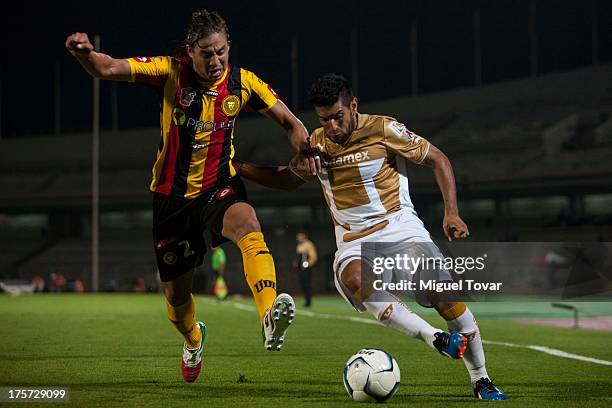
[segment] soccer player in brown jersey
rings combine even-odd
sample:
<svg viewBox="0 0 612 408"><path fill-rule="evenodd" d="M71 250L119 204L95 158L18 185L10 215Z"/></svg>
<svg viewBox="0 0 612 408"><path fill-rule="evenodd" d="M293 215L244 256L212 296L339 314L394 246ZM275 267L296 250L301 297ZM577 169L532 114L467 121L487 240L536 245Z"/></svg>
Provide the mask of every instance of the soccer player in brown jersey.
<svg viewBox="0 0 612 408"><path fill-rule="evenodd" d="M474 317L467 305L453 296L439 296L429 291L415 293L416 300L423 306L435 308L446 321L450 333L435 328L413 312L391 292L378 291L374 297L367 270L362 270L362 261L373 262L361 251L363 242L384 242L424 244L437 256L441 254L417 215L410 198L404 158L432 168L444 201L443 232L449 240L468 237L470 231L459 215L456 196L455 180L450 162L444 153L420 136L410 131L401 123L390 117L358 113L358 102L345 78L334 74L326 74L315 82L311 89L309 97L321 125L310 137L310 147L320 153L323 169L318 174L325 200L330 209L334 223L337 245L334 268L336 286L341 295L360 312L367 311L385 325L421 340L444 355L454 358L463 358L468 371L475 396L480 399L493 400L504 400L507 396L491 382L485 366L485 357L479 330ZM237 162L238 172L246 178L270 187L291 190L316 176L312 171L300 165L296 156L288 166L270 167ZM434 272L436 281L452 281L449 271L441 269Z"/></svg>
<svg viewBox="0 0 612 408"><path fill-rule="evenodd" d="M202 368L202 356L206 326L195 319L195 302L191 292L194 267L201 265L206 248L203 233L208 228L213 235L213 247L225 240L233 241L242 251L245 277L254 297L259 314L265 349L280 350L285 338L285 331L294 318L295 303L289 294L277 295L274 262L263 236L254 210L247 201L244 186L237 174L232 161L234 155L233 138L237 116L243 108L257 111L267 116L287 131L291 143L296 150L307 149L307 130L270 87L250 71L229 64L230 40L226 22L218 13L201 10L192 14L184 43L184 54L180 57L141 57L118 59L96 51L85 33L75 33L67 37L65 46L90 75L101 79L142 83L156 89L160 96L161 141L153 169L153 178L150 188L153 194L153 238L160 278L163 282L168 318L185 339L181 364L183 379L188 382L194 382ZM318 170L315 158L300 154L303 166L311 171Z"/></svg>

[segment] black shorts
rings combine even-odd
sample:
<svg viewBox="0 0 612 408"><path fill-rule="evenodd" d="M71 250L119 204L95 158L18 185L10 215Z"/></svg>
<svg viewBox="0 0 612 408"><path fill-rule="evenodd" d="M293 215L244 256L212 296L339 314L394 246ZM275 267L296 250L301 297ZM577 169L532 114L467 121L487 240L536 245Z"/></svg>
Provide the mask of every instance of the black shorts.
<svg viewBox="0 0 612 408"><path fill-rule="evenodd" d="M161 281L166 282L173 280L185 273L202 264L206 248L204 233L208 228L211 232L214 247L228 240L221 236L223 225L223 217L227 209L232 205L238 202L247 202L245 186L237 175L216 188L193 199L176 198L154 193L153 200L153 235L157 264Z"/></svg>

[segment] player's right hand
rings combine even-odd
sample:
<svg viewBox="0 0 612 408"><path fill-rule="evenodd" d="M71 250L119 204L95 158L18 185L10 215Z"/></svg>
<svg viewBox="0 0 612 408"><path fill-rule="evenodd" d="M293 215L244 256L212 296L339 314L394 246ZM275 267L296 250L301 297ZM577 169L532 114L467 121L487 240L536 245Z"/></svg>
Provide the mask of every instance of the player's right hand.
<svg viewBox="0 0 612 408"><path fill-rule="evenodd" d="M67 37L65 44L67 49L73 56L84 55L88 55L94 48L89 39L86 33L77 32Z"/></svg>
<svg viewBox="0 0 612 408"><path fill-rule="evenodd" d="M310 136L309 136L306 144L302 148L297 155L298 169L306 172L306 173L314 176L320 172L322 167L322 162L321 153L319 148L314 148L310 146Z"/></svg>
<svg viewBox="0 0 612 408"><path fill-rule="evenodd" d="M450 242L454 239L466 238L470 235L469 230L467 226L464 221L460 218L458 214L445 214L443 221L443 230L445 235Z"/></svg>

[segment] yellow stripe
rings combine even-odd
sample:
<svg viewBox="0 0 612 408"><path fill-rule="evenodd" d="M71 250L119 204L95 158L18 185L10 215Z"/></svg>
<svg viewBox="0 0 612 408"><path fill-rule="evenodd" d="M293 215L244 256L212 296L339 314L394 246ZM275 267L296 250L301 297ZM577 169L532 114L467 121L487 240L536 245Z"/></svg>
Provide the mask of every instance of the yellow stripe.
<svg viewBox="0 0 612 408"><path fill-rule="evenodd" d="M152 180L150 188L153 192L158 184L165 160L168 147L168 137L172 120L173 98L164 97L162 112L160 120L163 142L162 151L158 153L155 163L152 170ZM180 70L172 68L169 74L170 78L166 81L164 89L164 96L169 95L176 95L179 71Z"/></svg>
<svg viewBox="0 0 612 408"><path fill-rule="evenodd" d="M203 183L205 164L208 151L208 146L203 148L194 150L192 154L189 172L187 180L187 188L185 197L192 198L200 194ZM214 99L210 98L204 97L202 101L203 103L201 115L199 120L203 122L214 122ZM211 131L203 131L195 135L195 143L205 145L211 142L210 141L212 133Z"/></svg>
<svg viewBox="0 0 612 408"><path fill-rule="evenodd" d="M235 151L233 143L233 133L234 129L232 129L231 139L232 137L231 144L230 164L230 177L232 177L236 176L237 173L233 165L233 160L235 153Z"/></svg>
<svg viewBox="0 0 612 408"><path fill-rule="evenodd" d="M130 67L130 78L129 82L135 82L136 71L135 62L131 59L128 58L127 61Z"/></svg>

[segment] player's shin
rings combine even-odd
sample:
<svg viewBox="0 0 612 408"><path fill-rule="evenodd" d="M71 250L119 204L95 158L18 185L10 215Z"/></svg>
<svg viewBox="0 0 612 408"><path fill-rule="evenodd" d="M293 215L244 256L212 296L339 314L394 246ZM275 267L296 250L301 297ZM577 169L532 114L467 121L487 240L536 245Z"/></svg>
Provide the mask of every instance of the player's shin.
<svg viewBox="0 0 612 408"><path fill-rule="evenodd" d="M474 316L465 303L461 302L455 302L448 309L439 311L440 314L447 322L449 330L454 333L458 332L464 335L468 339L468 344L463 359L470 375L472 385L482 377L489 378L485 366L485 356L479 329Z"/></svg>
<svg viewBox="0 0 612 408"><path fill-rule="evenodd" d="M188 301L181 305L175 306L169 303L167 299L166 300L167 315L169 320L184 337L186 347L191 349L199 347L201 338L201 332L195 320L195 300L191 294Z"/></svg>
<svg viewBox="0 0 612 408"><path fill-rule="evenodd" d="M261 322L266 311L272 304L276 296L276 278L274 262L269 250L264 240L262 232L253 232L246 235L236 243L242 252L245 277L253 295Z"/></svg>
<svg viewBox="0 0 612 408"><path fill-rule="evenodd" d="M433 342L435 339L434 334L442 331L432 326L411 310L404 304L396 300L394 301L364 301L363 303L369 313L386 326L423 341L431 347L435 349Z"/></svg>

